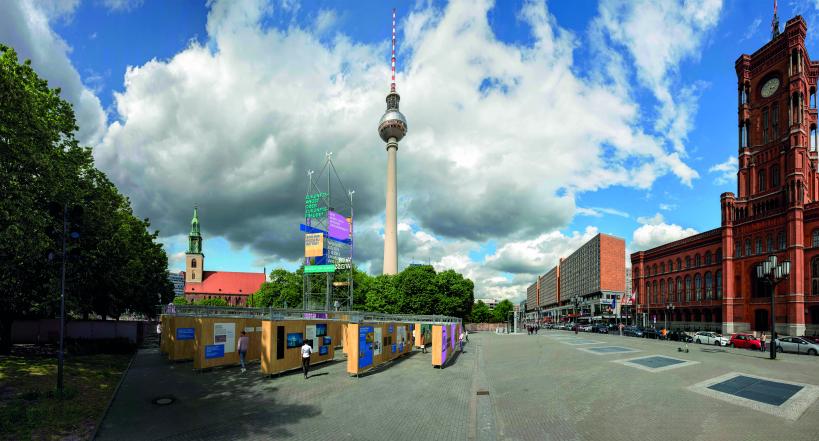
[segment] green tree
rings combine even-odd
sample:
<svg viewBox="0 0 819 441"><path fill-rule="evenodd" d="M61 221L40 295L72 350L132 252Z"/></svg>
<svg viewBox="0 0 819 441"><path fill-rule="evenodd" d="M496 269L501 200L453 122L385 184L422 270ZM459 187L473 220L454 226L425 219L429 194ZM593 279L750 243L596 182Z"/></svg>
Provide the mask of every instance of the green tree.
<svg viewBox="0 0 819 441"><path fill-rule="evenodd" d="M506 299L498 303L495 307L493 311L494 319L497 322L505 322L508 318L509 312L514 310L514 306L510 300Z"/></svg>
<svg viewBox="0 0 819 441"><path fill-rule="evenodd" d="M483 323L490 322L494 321L494 317L491 310L489 308L482 300L478 300L472 308L471 313L471 322L476 323Z"/></svg>
<svg viewBox="0 0 819 441"><path fill-rule="evenodd" d="M209 299L201 299L197 300L192 304L203 306L229 306L226 300L222 298L211 298Z"/></svg>
<svg viewBox="0 0 819 441"><path fill-rule="evenodd" d="M373 278L370 289L366 293L366 297L364 310L368 311L395 314L403 312L401 308L403 303L402 296L396 286L397 276L383 274Z"/></svg>
<svg viewBox="0 0 819 441"><path fill-rule="evenodd" d="M474 283L453 270L448 270L437 274L436 279L436 283L438 299L437 303L436 314L447 315L464 319L468 318L473 307L474 299Z"/></svg>
<svg viewBox="0 0 819 441"><path fill-rule="evenodd" d="M440 296L437 289L436 278L436 273L434 269L431 265L409 266L396 276L396 288L400 294L399 298L400 300L398 307L400 313L411 314L434 314L438 311Z"/></svg>
<svg viewBox="0 0 819 441"><path fill-rule="evenodd" d="M176 296L175 298L174 296L173 303L175 305L188 305L189 303L187 299L183 296Z"/></svg>
<svg viewBox="0 0 819 441"><path fill-rule="evenodd" d="M302 277L297 273L292 273L282 268L278 268L271 271L267 282L264 282L257 292L253 294L250 300L250 305L256 307L269 307L282 308L286 305L290 308L298 307L302 302Z"/></svg>

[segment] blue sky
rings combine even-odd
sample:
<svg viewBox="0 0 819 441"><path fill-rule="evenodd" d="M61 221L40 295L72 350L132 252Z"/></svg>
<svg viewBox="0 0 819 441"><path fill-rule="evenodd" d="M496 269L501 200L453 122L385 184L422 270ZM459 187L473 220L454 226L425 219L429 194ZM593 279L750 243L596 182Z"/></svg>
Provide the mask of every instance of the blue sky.
<svg viewBox="0 0 819 441"><path fill-rule="evenodd" d="M151 218L167 248L172 271L181 269L193 204L199 204L208 269L253 271L280 266L296 268L301 240L298 225L305 169L320 169L324 151L334 151L340 173L361 197L356 220L358 265L380 274L385 154L375 131L387 86L391 7L398 8L398 87L411 130L399 148L400 267L415 261L432 261L438 269L455 268L476 280L477 296L521 299L527 284L596 232L624 237L629 253L719 226L719 194L735 190L736 126L736 77L733 64L741 53L751 53L769 40L773 4L767 1L640 2L612 1L395 2L277 1L246 0L234 2L98 0L54 2L14 1L0 5L0 41L13 46L76 106L82 141L93 147L97 163L132 201L138 216ZM808 53L818 53L812 25L819 17L818 3L780 2L780 26L798 12L808 21Z"/></svg>

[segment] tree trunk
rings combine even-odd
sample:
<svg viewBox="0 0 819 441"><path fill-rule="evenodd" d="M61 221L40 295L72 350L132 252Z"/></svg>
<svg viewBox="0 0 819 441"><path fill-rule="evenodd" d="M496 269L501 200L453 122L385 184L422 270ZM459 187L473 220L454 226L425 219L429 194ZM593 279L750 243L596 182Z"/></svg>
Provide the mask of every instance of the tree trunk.
<svg viewBox="0 0 819 441"><path fill-rule="evenodd" d="M11 351L12 344L11 343L11 334L12 326L13 319L9 316L0 317L0 354L5 355L9 355Z"/></svg>

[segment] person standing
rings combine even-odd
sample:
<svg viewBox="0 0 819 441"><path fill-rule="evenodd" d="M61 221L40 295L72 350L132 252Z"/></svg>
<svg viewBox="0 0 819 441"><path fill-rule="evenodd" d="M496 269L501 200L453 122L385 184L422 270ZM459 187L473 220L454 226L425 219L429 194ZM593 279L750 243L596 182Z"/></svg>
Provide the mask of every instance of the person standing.
<svg viewBox="0 0 819 441"><path fill-rule="evenodd" d="M469 342L468 338L468 334L469 334L467 330L465 328L464 330L465 342Z"/></svg>
<svg viewBox="0 0 819 441"><path fill-rule="evenodd" d="M766 350L766 336L765 332L762 332L762 333L759 340L760 340L760 351L763 352Z"/></svg>
<svg viewBox="0 0 819 441"><path fill-rule="evenodd" d="M249 345L249 338L244 330L242 331L239 340L238 338L238 343L237 347L240 359L241 369L242 374L246 371L245 364L246 359L246 355Z"/></svg>
<svg viewBox="0 0 819 441"><path fill-rule="evenodd" d="M459 336L459 340L460 350L463 351L463 349L465 341L465 336L463 332L461 332Z"/></svg>
<svg viewBox="0 0 819 441"><path fill-rule="evenodd" d="M304 374L304 378L307 379L310 365L310 357L313 351L307 340L305 340L303 346L301 347L302 363L303 370Z"/></svg>

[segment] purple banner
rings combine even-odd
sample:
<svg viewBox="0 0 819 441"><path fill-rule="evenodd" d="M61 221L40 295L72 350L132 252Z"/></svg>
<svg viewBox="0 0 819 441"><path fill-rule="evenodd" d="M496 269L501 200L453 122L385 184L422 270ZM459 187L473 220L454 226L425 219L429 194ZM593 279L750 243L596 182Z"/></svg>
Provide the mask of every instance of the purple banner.
<svg viewBox="0 0 819 441"><path fill-rule="evenodd" d="M350 225L346 218L342 215L332 211L328 211L328 229L330 238L341 240L346 240L350 238Z"/></svg>
<svg viewBox="0 0 819 441"><path fill-rule="evenodd" d="M305 319L325 319L327 318L327 314L325 313L304 313L303 315Z"/></svg>

